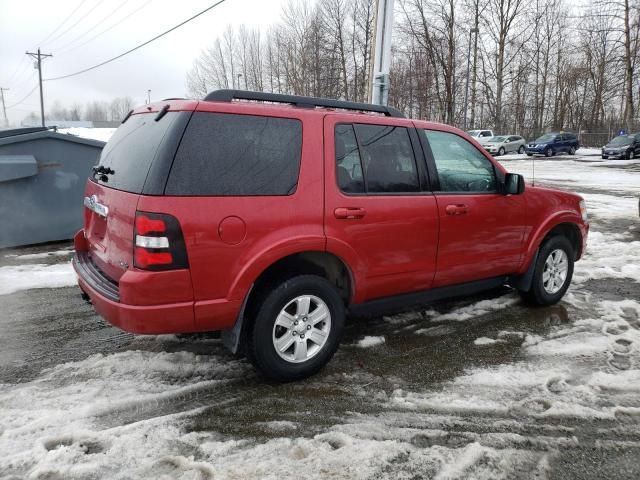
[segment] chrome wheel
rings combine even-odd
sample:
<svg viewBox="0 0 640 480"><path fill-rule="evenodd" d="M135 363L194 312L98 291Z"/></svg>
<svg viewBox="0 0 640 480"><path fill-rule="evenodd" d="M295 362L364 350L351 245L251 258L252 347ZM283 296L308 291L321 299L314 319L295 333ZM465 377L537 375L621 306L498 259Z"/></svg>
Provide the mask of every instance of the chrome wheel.
<svg viewBox="0 0 640 480"><path fill-rule="evenodd" d="M567 278L569 264L567 255L565 251L561 249L556 249L551 252L547 258L543 269L542 279L544 290L549 294L553 295L562 289Z"/></svg>
<svg viewBox="0 0 640 480"><path fill-rule="evenodd" d="M299 363L309 360L319 353L326 344L331 328L331 315L327 305L321 298L311 295L301 295L290 301L279 313L274 324L272 335L272 339L275 350L282 359L292 363Z"/></svg>

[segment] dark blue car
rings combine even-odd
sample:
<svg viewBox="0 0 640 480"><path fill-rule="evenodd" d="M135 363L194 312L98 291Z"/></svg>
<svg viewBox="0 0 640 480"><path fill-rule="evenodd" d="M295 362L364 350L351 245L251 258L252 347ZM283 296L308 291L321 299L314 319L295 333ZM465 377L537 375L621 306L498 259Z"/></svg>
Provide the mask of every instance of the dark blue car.
<svg viewBox="0 0 640 480"><path fill-rule="evenodd" d="M534 141L526 145L525 149L527 156L538 155L545 155L547 158L563 152L573 155L579 147L579 142L577 137L575 134L566 132L551 132L543 135Z"/></svg>

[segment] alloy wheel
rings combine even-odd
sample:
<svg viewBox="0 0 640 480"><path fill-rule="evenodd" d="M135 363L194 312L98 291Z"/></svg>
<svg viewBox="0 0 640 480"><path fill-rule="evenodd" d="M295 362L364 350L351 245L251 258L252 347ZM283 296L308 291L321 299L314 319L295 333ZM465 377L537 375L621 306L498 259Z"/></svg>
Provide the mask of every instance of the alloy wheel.
<svg viewBox="0 0 640 480"><path fill-rule="evenodd" d="M322 350L326 343L331 329L331 315L327 304L321 299L313 295L301 295L288 302L278 315L274 324L272 335L272 341L275 350L280 357L290 363L299 363L304 362L314 357Z"/></svg>
<svg viewBox="0 0 640 480"><path fill-rule="evenodd" d="M542 278L544 290L549 294L553 295L562 289L565 283L567 277L569 264L567 255L565 251L561 249L556 249L550 253L545 262Z"/></svg>

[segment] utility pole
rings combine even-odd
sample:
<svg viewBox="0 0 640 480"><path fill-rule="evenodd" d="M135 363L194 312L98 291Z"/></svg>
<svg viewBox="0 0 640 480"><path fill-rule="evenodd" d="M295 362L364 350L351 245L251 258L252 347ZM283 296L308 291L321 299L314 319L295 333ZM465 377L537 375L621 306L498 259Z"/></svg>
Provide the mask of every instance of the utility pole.
<svg viewBox="0 0 640 480"><path fill-rule="evenodd" d="M3 113L4 115L5 126L8 127L9 125L4 98L4 91L8 91L9 89L10 88L6 88L0 87L0 98L2 102Z"/></svg>
<svg viewBox="0 0 640 480"><path fill-rule="evenodd" d="M374 54L373 69L371 77L371 86L370 93L371 103L386 106L388 102L389 80L389 75L391 59L391 44L393 27L394 11L394 0L377 0L376 28L374 40Z"/></svg>
<svg viewBox="0 0 640 480"><path fill-rule="evenodd" d="M152 103L150 101L150 97L151 89L148 89L147 92L147 104L148 104Z"/></svg>
<svg viewBox="0 0 640 480"><path fill-rule="evenodd" d="M36 53L30 52L26 52L26 54L37 60L37 66L39 77L40 104L41 108L41 123L42 127L45 127L44 104L43 96L42 75L42 57L52 57L52 54L41 54L39 47Z"/></svg>

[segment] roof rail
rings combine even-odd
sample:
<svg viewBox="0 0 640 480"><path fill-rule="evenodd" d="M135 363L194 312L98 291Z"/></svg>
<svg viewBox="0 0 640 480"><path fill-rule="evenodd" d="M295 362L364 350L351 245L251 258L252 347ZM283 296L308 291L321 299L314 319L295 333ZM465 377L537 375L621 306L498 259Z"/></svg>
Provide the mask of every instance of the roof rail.
<svg viewBox="0 0 640 480"><path fill-rule="evenodd" d="M230 102L234 100L247 100L290 104L297 107L306 108L324 107L349 110L380 113L390 117L405 118L404 114L395 108L379 105L321 98L315 97L279 94L260 92L229 89L221 89L208 93L204 99L206 101L213 101Z"/></svg>

